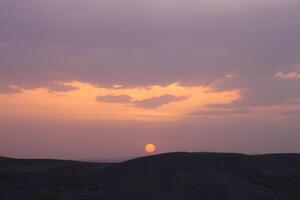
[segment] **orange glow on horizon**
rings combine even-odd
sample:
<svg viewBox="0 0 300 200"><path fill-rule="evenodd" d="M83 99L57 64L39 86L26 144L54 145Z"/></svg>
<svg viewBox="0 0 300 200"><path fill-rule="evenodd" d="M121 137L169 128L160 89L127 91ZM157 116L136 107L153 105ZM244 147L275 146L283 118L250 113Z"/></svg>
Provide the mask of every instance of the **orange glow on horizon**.
<svg viewBox="0 0 300 200"><path fill-rule="evenodd" d="M214 91L212 87L197 86L189 87L183 86L178 83L172 83L166 86L155 85L143 87L134 87L130 88L122 87L113 87L109 88L101 87L88 83L80 82L60 83L59 84L67 86L77 87L77 90L58 92L49 91L49 89L45 88L23 89L22 92L13 94L0 94L0 102L1 106L0 111L8 114L31 115L68 119L81 118L107 120L159 120L163 118L170 119L177 119L181 117L185 114L199 110L209 104L225 104L230 103L235 100L240 99L239 91L235 90L222 92ZM100 96L108 96L111 98L124 97L128 98L128 102L107 102L95 99Z"/></svg>

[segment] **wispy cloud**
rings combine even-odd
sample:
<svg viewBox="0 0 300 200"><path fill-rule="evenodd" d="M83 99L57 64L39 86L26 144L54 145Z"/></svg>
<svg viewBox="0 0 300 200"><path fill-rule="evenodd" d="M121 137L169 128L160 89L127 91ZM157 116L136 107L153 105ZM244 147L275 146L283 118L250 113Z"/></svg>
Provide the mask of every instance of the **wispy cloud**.
<svg viewBox="0 0 300 200"><path fill-rule="evenodd" d="M277 72L275 76L282 79L299 79L300 77L300 72L293 72L283 73L282 71L278 71L280 72Z"/></svg>
<svg viewBox="0 0 300 200"><path fill-rule="evenodd" d="M17 93L22 91L21 88L18 87L13 85L11 85L2 87L0 85L0 95L1 93L5 94L8 94Z"/></svg>
<svg viewBox="0 0 300 200"><path fill-rule="evenodd" d="M183 101L184 100L188 98L184 96L175 96L166 94L166 95L161 96L157 97L150 98L138 101L134 101L133 104L134 106L144 108L151 109L159 107L173 102Z"/></svg>
<svg viewBox="0 0 300 200"><path fill-rule="evenodd" d="M74 90L78 90L80 88L71 85L69 84L64 83L60 82L54 82L49 84L45 87L51 92L65 92Z"/></svg>
<svg viewBox="0 0 300 200"><path fill-rule="evenodd" d="M106 96L98 96L97 95L96 100L100 102L111 103L120 103L125 104L130 103L131 99L132 98L126 95L108 95Z"/></svg>
<svg viewBox="0 0 300 200"><path fill-rule="evenodd" d="M236 115L242 115L251 114L251 111L246 109L235 109L233 110L212 110L198 111L190 113L189 114L189 115L202 116L219 116Z"/></svg>

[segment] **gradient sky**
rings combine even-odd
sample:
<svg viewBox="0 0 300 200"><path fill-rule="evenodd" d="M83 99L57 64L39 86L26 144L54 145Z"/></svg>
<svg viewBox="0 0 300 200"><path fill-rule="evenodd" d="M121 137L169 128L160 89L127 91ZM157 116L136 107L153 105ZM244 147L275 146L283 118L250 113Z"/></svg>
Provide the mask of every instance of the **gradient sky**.
<svg viewBox="0 0 300 200"><path fill-rule="evenodd" d="M147 142L156 144L158 153L174 151L210 151L255 153L300 152L300 0L108 0L0 0L0 155L27 158L51 158L93 160L120 160L145 155L144 146Z"/></svg>

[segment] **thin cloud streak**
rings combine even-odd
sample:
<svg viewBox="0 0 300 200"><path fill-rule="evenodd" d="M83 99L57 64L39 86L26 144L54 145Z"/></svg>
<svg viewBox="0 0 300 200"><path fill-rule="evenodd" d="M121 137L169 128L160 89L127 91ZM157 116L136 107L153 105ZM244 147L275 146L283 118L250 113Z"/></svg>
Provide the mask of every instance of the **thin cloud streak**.
<svg viewBox="0 0 300 200"><path fill-rule="evenodd" d="M159 107L173 102L177 102L182 101L187 99L188 98L183 96L179 97L175 96L167 94L162 96L156 97L154 97L138 101L134 101L133 104L134 106L149 109L151 109Z"/></svg>
<svg viewBox="0 0 300 200"><path fill-rule="evenodd" d="M300 77L300 72L292 72L284 73L280 71L276 74L276 77L284 79L299 79Z"/></svg>
<svg viewBox="0 0 300 200"><path fill-rule="evenodd" d="M242 109L236 109L232 110L210 110L198 111L190 113L189 114L189 115L200 116L221 116L238 115L247 115L251 114L251 112L250 110Z"/></svg>
<svg viewBox="0 0 300 200"><path fill-rule="evenodd" d="M131 102L131 97L130 97L126 95L109 95L105 96L98 96L97 95L96 100L100 102L111 103L120 103L127 104Z"/></svg>

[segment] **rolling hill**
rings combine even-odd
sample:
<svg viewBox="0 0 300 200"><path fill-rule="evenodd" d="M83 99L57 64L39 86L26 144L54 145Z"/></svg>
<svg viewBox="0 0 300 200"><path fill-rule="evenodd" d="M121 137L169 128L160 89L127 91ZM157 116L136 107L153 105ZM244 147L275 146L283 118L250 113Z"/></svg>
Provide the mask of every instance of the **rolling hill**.
<svg viewBox="0 0 300 200"><path fill-rule="evenodd" d="M0 158L0 200L105 200L205 200L295 200L300 199L300 154L285 154L251 155L228 153L192 153L176 152L139 158L119 163L93 163L57 160L40 160Z"/></svg>

